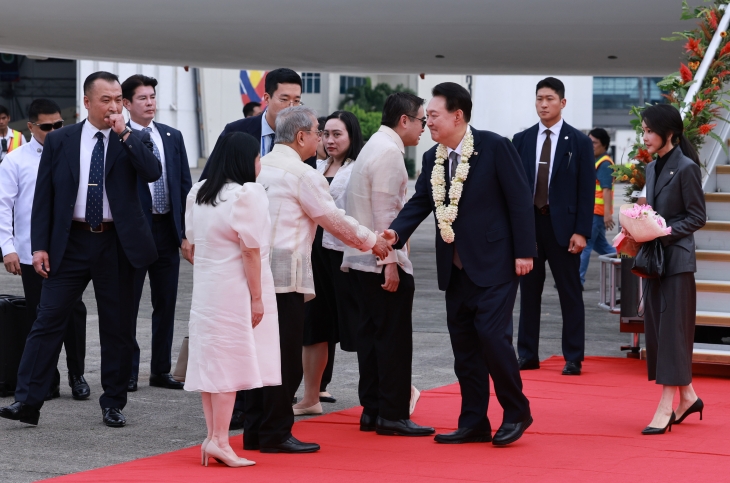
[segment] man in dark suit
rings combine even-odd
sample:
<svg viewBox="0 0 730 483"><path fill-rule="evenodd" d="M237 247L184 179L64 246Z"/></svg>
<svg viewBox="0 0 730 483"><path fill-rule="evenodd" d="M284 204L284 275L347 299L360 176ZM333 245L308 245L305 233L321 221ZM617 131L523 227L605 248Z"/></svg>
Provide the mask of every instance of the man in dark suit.
<svg viewBox="0 0 730 483"><path fill-rule="evenodd" d="M157 256L154 241L144 217L137 192L137 176L151 183L161 176L161 165L145 142L149 143L149 136L136 135L125 125L122 111L122 91L117 76L107 72L95 72L84 81L84 103L89 115L85 121L50 133L46 138L39 166L35 192L48 194L34 197L31 226L31 244L34 270L45 278L36 320L28 337L20 365L14 404L0 409L0 417L37 425L44 398L52 382L54 364L57 360L70 313L89 282L93 281L98 310L101 351L101 379L103 390L100 400L104 424L111 427L123 427L127 422L121 411L126 403L133 347L134 270L152 264Z"/></svg>
<svg viewBox="0 0 730 483"><path fill-rule="evenodd" d="M536 107L540 123L514 136L513 143L520 155L533 196L538 253L534 270L520 280L521 301L518 342L519 365L521 370L539 369L539 339L541 300L546 274L545 261L549 263L558 292L563 317L562 348L566 363L563 370L563 375L580 375L585 345L585 315L580 277L580 254L591 235L594 200L595 173L592 143L588 137L563 121L561 113L566 104L564 84L559 80L548 76L536 85Z"/></svg>
<svg viewBox="0 0 730 483"><path fill-rule="evenodd" d="M275 139L276 119L280 111L291 106L301 105L302 83L301 77L293 70L286 68L280 68L268 72L265 79L265 92L262 99L266 106L264 112L258 115L237 120L226 125L220 137L232 132L243 132L249 134L260 141L260 152L261 158L269 153L274 145ZM243 428L244 420L245 391L238 391L230 426L231 430ZM316 156L303 161L316 169ZM200 176L199 181L207 178L207 163ZM189 254L184 248L183 253L187 260L191 259Z"/></svg>
<svg viewBox="0 0 730 483"><path fill-rule="evenodd" d="M436 441L442 443L491 442L496 445L507 445L519 439L532 421L528 400L522 392L522 382L508 331L520 276L531 271L535 249L534 221L529 187L518 155L509 140L487 131L478 131L469 126L472 104L468 91L457 84L447 82L436 86L426 112L432 138L440 144L424 153L422 171L416 184L416 192L383 235L397 248L402 247L421 222L433 211L440 231L435 238L439 289L446 291L447 322L455 359L455 371L461 387L462 404L457 431L436 435ZM504 411L503 423L492 440L487 412L490 392L489 376L494 382L496 396ZM458 215L452 224L444 215L456 204ZM457 196L458 202L448 202L452 195Z"/></svg>
<svg viewBox="0 0 730 483"><path fill-rule="evenodd" d="M231 132L244 132L261 141L261 148L260 153L262 157L270 152L275 142L276 118L281 110L293 106L301 105L302 81L298 73L288 68L280 68L268 72L265 79L265 92L262 99L267 108L260 114L237 120L226 125L220 137ZM316 169L316 157L311 157L304 162ZM207 178L207 163L198 180L203 180Z"/></svg>
<svg viewBox="0 0 730 483"><path fill-rule="evenodd" d="M170 373L175 311L179 273L181 244L189 250L189 243L185 237L184 216L186 198L192 184L186 151L182 135L178 130L153 121L156 111L156 79L138 74L130 77L122 83L123 103L130 115L129 126L136 131L148 132L154 145L153 152L162 164L162 176L153 183L148 183L140 177L138 181L139 197L156 244L158 259L150 265L137 270L135 277L135 291L136 301L134 318L135 326L146 275L149 272L151 299L153 309L150 378L150 386L174 389L183 389L184 384L173 379ZM128 387L128 391L136 391L139 371L140 349L135 337L132 372Z"/></svg>

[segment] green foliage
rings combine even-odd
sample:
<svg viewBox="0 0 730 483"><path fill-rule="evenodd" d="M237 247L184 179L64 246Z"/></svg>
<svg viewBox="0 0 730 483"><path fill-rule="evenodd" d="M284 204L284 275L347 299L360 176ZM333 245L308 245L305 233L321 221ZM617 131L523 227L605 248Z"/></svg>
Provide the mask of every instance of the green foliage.
<svg viewBox="0 0 730 483"><path fill-rule="evenodd" d="M389 95L395 92L407 92L415 94L411 89L405 88L402 84L398 84L394 89L388 83L381 83L372 88L371 78L367 78L364 85L357 87L351 87L346 94L344 99L340 104L340 109L345 109L349 106L356 106L367 112L382 112L386 100Z"/></svg>
<svg viewBox="0 0 730 483"><path fill-rule="evenodd" d="M415 160L414 160L410 158L406 158L405 160L405 164L409 179L410 178L411 179L415 178L416 169L416 165Z"/></svg>
<svg viewBox="0 0 730 483"><path fill-rule="evenodd" d="M364 140L367 141L379 128L381 124L382 112L367 112L357 105L352 105L350 106L345 106L343 110L351 112L358 118Z"/></svg>

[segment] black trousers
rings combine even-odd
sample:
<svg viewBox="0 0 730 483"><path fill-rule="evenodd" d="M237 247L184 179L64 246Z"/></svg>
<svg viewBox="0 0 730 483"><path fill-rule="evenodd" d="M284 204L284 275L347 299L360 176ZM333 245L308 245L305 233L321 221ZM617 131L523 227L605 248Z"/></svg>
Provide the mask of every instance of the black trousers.
<svg viewBox="0 0 730 483"><path fill-rule="evenodd" d="M134 287L136 300L134 317L135 333L139 306L141 299L146 275L149 273L151 300L153 310L152 315L151 363L149 368L152 374L165 374L171 372L171 356L173 339L175 311L178 286L180 263L179 245L172 215L169 213L153 220L151 230L157 247L158 259L149 266L136 270L134 280ZM132 377L137 379L139 374L140 354L140 349L135 336L132 366Z"/></svg>
<svg viewBox="0 0 730 483"><path fill-rule="evenodd" d="M491 427L487 417L487 412L490 394L489 376L493 381L496 396L504 412L503 423L514 423L524 421L530 414L529 402L522 391L522 382L513 347L508 333L518 285L517 279L504 284L488 287L480 287L474 284L464 271L452 266L451 278L446 293L447 323L455 360L454 369L460 384L462 403L458 424L458 428L471 428L490 431Z"/></svg>
<svg viewBox="0 0 730 483"><path fill-rule="evenodd" d="M72 310L63 339L63 344L65 348L68 373L79 376L84 374L86 335L86 324L87 308L80 297ZM26 302L28 328L32 327L36 319L38 305L41 297L43 278L36 273L32 265L21 264L21 275ZM56 364L52 386L57 386L60 382L60 375Z"/></svg>
<svg viewBox="0 0 730 483"><path fill-rule="evenodd" d="M686 386L692 382L692 360L696 315L696 285L694 273L687 272L657 279L646 279L647 285L645 295L645 314L644 319L645 329L648 380L656 380L657 384L676 386Z"/></svg>
<svg viewBox="0 0 730 483"><path fill-rule="evenodd" d="M277 445L289 438L294 421L292 401L303 375L302 360L303 327L304 323L304 295L300 293L276 293L279 323L282 381L282 385L259 388L245 391L245 400L244 444L267 446Z"/></svg>
<svg viewBox="0 0 730 483"><path fill-rule="evenodd" d="M93 281L99 316L99 330L101 350L101 379L103 391L99 401L102 408L123 408L127 400L127 385L131 368L133 340L133 308L134 302L133 281L134 269L125 255L114 230L97 233L71 229L65 254L58 270L44 281L36 319L28 337L20 365L15 400L37 408L41 407L52 382L53 369L57 362L70 316L89 282Z"/></svg>
<svg viewBox="0 0 730 483"><path fill-rule="evenodd" d="M413 277L398 268L400 280L396 293L385 291L381 286L385 281L385 274L349 270L357 285L357 296L360 313L357 330L357 351L360 377L359 384L359 398L365 414L381 417L388 420L410 419L409 411L412 361L412 309L415 286Z"/></svg>
<svg viewBox="0 0 730 483"><path fill-rule="evenodd" d="M562 332L562 351L566 361L579 362L584 359L585 345L585 312L580 279L580 254L568 253L568 247L559 245L554 233L550 215L543 215L536 211L535 216L538 256L534 261L533 271L520 278L521 305L518 338L518 353L520 357L530 360L539 360L539 347L541 300L546 276L545 261L549 263L558 292L563 321Z"/></svg>

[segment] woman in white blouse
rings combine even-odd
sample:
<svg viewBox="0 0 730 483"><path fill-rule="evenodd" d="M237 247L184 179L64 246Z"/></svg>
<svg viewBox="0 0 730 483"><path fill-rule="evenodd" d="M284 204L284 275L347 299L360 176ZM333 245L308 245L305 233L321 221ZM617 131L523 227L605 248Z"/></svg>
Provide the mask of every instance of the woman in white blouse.
<svg viewBox="0 0 730 483"><path fill-rule="evenodd" d="M321 402L336 402L326 390L326 384L331 378L335 346L339 341L343 350L355 351L354 338L354 323L352 311L357 309L351 297L348 277L340 269L346 245L319 226L312 247L312 264L316 297L308 303L304 328L303 359L305 393L303 399L293 407L295 415L322 414ZM338 209L345 210L346 192L353 164L363 145L363 140L359 123L355 115L345 111L337 111L327 117L322 134L322 142L328 155L327 159L317 160L317 168L326 178L330 184L330 192Z"/></svg>

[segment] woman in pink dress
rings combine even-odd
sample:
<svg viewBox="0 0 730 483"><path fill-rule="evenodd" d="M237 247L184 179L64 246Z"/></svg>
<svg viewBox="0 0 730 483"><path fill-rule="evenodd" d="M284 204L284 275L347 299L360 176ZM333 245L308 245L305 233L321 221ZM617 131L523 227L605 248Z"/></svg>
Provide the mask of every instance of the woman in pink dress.
<svg viewBox="0 0 730 483"><path fill-rule="evenodd" d="M187 239L194 245L193 293L189 324L189 359L184 390L201 392L208 434L201 448L201 463L207 465L210 457L229 466L248 466L255 463L238 457L229 444L228 430L237 391L281 384L280 357L277 309L272 275L269 263L270 222L267 197L264 187L255 181L260 169L259 142L245 133L232 133L220 138L208 162L208 179L195 184L188 195L185 215Z"/></svg>

